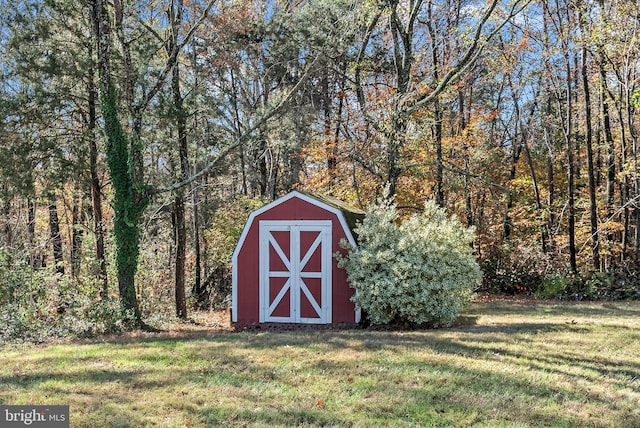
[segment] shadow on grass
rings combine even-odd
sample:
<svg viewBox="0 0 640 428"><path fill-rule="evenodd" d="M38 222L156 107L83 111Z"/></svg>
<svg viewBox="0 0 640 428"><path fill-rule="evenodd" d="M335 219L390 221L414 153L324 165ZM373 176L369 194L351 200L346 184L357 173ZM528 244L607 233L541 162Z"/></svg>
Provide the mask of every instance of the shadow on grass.
<svg viewBox="0 0 640 428"><path fill-rule="evenodd" d="M67 400L84 420L76 426L154 426L154 406L171 407L180 394L210 394L210 400L190 403L177 411L180 416L207 426L241 426L245 425L288 426L412 425L427 426L511 425L532 426L640 426L640 414L624 400L615 400L619 396L630 397L639 391L640 362L628 353L617 356L603 347L603 352L582 355L570 341L580 337L591 338L592 325L565 321L576 313L564 307L551 318L540 319L537 315L554 307L543 306L510 309L528 321L479 324L482 313L464 315L451 329L412 331L337 330L224 333L206 334L185 339L160 335L112 338L105 342L62 345L31 359L29 368L0 376L0 403L19 393L26 397L34 391ZM632 341L637 336L634 328L605 322L598 327ZM595 316L607 307L580 307L580 316ZM321 393L327 404L315 407L308 397ZM558 347L543 346L554 337L567 342ZM146 407L139 401L157 398L159 402ZM627 307L631 317L640 317L640 311ZM218 394L233 395L234 401Z"/></svg>
<svg viewBox="0 0 640 428"><path fill-rule="evenodd" d="M571 316L604 317L626 318L627 317L640 317L640 302L632 301L603 302L593 301L580 302L552 300L536 300L528 302L512 302L506 301L487 303L474 303L467 309L466 313L474 314L479 313L485 315L502 315L519 314L524 315Z"/></svg>

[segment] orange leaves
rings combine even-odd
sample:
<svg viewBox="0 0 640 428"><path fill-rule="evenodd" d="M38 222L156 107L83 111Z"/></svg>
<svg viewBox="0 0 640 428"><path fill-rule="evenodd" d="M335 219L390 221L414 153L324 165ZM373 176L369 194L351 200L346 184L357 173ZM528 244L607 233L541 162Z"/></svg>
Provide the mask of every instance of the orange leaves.
<svg viewBox="0 0 640 428"><path fill-rule="evenodd" d="M519 43L517 44L516 49L518 51L529 51L530 49L529 42L529 38L525 35L523 35Z"/></svg>

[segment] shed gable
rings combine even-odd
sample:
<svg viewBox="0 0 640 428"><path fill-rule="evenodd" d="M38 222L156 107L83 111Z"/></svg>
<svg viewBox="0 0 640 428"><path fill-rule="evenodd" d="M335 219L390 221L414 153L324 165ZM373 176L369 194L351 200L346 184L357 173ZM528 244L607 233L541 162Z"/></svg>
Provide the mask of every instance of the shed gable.
<svg viewBox="0 0 640 428"><path fill-rule="evenodd" d="M232 260L235 261L239 251L243 246L252 225L256 218L270 210L294 198L296 198L330 212L336 216L342 228L345 232L347 239L352 246L357 246L351 229L355 226L355 220L348 222L343 210L324 201L318 196L311 196L307 194L296 191L292 191L284 196L271 202L251 213L244 228L232 257ZM365 212L361 212L363 216Z"/></svg>

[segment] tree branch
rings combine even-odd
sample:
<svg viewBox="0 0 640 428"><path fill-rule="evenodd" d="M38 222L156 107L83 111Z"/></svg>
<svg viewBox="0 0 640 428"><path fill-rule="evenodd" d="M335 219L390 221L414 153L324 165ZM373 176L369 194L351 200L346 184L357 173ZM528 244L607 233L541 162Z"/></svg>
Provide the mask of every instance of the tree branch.
<svg viewBox="0 0 640 428"><path fill-rule="evenodd" d="M492 0L489 6L480 20L474 34L473 41L462 58L444 77L432 92L422 95L414 100L411 100L408 93L402 103L406 105L405 113L411 115L433 101L451 85L457 82L475 63L483 51L487 43L515 16L527 7L531 0L525 0L521 7L517 7L521 2L515 2L506 18L482 41L482 35L485 25L493 13L500 0Z"/></svg>
<svg viewBox="0 0 640 428"><path fill-rule="evenodd" d="M146 108L163 86L166 79L177 61L178 55L182 49L191 39L195 33L195 32L207 17L216 0L210 0L201 15L188 31L183 39L180 43L176 43L172 48L164 68L160 73L154 85L144 98L138 107L141 111Z"/></svg>
<svg viewBox="0 0 640 428"><path fill-rule="evenodd" d="M285 95L281 101L267 112L255 123L251 126L243 133L237 136L233 142L222 150L218 155L199 171L193 175L185 179L163 188L150 188L144 193L147 198L159 194L174 191L188 185L206 175L212 170L231 152L238 147L255 131L265 124L265 122L277 114L296 93L307 79L308 75L308 70L312 69L318 58L317 56L313 61L310 62L306 71L300 78L289 92Z"/></svg>
<svg viewBox="0 0 640 428"><path fill-rule="evenodd" d="M355 70L354 74L356 95L357 97L358 103L364 115L366 122L375 129L379 131L379 127L376 122L369 114L367 110L365 98L361 80L362 64L361 62L378 21L381 16L381 11L378 11L370 23L365 33L365 36L355 62Z"/></svg>

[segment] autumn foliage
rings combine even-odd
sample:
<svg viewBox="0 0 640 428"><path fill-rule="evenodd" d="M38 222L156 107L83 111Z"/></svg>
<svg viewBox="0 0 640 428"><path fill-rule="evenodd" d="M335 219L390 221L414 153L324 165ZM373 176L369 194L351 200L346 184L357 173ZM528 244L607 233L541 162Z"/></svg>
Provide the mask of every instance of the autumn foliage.
<svg viewBox="0 0 640 428"><path fill-rule="evenodd" d="M25 269L55 271L67 284L86 285L103 299L116 299L142 319L175 304L175 314L184 319L192 308L207 307L216 270L229 267L221 258L242 221L236 199L270 201L295 188L338 198L365 210L388 188L394 196L400 220L423 213L428 199L476 231L471 246L484 271L484 289L513 293L534 293L541 288L565 298L623 298L637 296L640 246L640 181L638 155L640 81L639 14L636 3L618 0L581 1L499 0L469 2L456 0L374 1L330 0L112 2L93 0L87 5L64 1L3 2L0 41L0 254L25 254ZM53 279L51 293L64 302L64 289Z"/></svg>

